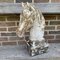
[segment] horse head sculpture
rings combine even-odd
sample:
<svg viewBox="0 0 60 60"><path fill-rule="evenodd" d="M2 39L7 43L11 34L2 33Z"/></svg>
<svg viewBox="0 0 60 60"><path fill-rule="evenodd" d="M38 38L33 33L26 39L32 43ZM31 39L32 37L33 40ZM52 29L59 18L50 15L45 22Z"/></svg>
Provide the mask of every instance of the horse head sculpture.
<svg viewBox="0 0 60 60"><path fill-rule="evenodd" d="M43 52L41 53L46 52L47 48L48 48L49 44L46 43L44 37L44 30L45 24L45 20L40 10L37 9L32 5L27 2L26 3L22 3L23 10L20 16L20 20L18 30L17 28L16 32L19 37L23 37L25 35L25 31L26 33L28 29L30 31L29 42L30 43L27 42L28 49L30 53L31 56L33 56L37 54L41 54L39 53Z"/></svg>
<svg viewBox="0 0 60 60"><path fill-rule="evenodd" d="M16 30L17 34L19 37L23 37L25 32L32 27L33 19L31 17L34 10L35 10L28 2L24 3L22 1L22 7L24 8L22 12L20 17L20 21L18 29Z"/></svg>

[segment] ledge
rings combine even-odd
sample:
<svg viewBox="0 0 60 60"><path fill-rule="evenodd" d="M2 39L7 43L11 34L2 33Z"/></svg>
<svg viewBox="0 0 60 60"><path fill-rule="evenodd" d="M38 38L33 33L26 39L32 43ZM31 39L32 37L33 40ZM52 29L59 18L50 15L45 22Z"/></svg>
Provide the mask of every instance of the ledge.
<svg viewBox="0 0 60 60"><path fill-rule="evenodd" d="M17 14L21 13L22 9L23 9L21 5L21 3L0 3L0 14ZM35 3L35 6L43 12L41 13L48 14L60 14L60 3Z"/></svg>
<svg viewBox="0 0 60 60"><path fill-rule="evenodd" d="M24 45L16 46L0 46L0 60L60 60L60 44L58 44L54 43L53 45L53 43L51 44L50 45L47 52L43 54L34 56L35 57L31 57L28 52L25 45L23 46Z"/></svg>

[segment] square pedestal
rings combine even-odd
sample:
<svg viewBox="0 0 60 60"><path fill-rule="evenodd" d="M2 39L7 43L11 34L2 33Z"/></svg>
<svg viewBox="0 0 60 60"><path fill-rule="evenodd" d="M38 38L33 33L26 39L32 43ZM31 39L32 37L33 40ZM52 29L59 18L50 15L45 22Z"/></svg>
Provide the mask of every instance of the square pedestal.
<svg viewBox="0 0 60 60"><path fill-rule="evenodd" d="M35 44L35 47L32 47L32 43L31 42L27 42L27 49L30 55L30 56L34 56L45 53L47 52L48 46L44 47L46 46L43 46L39 45L39 42L36 46Z"/></svg>

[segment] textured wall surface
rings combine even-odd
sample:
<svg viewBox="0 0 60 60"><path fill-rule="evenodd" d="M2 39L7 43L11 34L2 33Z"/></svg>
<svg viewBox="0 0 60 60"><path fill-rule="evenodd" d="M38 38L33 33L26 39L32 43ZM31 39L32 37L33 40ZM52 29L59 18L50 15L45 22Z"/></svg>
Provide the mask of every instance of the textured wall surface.
<svg viewBox="0 0 60 60"><path fill-rule="evenodd" d="M29 35L29 31L25 33L25 37L21 38L17 37L16 32L17 27L19 23L19 17L20 19L19 14L5 14L1 15L0 13L0 46L11 45L16 45L25 44L24 38L25 39L27 39L28 41L29 37L28 39ZM46 41L55 43L59 43L60 41L60 14L44 14L46 26L45 27L45 33L44 38L45 36ZM60 2L60 0L35 0L35 2L39 3L43 3L56 2ZM0 2L13 2L13 0L0 0Z"/></svg>
<svg viewBox="0 0 60 60"><path fill-rule="evenodd" d="M19 45L17 44L21 45L19 44L25 44L24 39L25 38L28 40L29 38L28 39L29 35L29 31L28 30L25 34L25 37L22 38L17 37L16 32L17 27L19 23L19 18L20 18L18 14L10 14L6 15L0 15L0 45ZM45 33L44 38L45 36L46 41L50 42L54 42L52 43L57 42L55 43L59 42L60 42L60 15L53 14L55 15L50 14L48 15L44 15L46 23L45 29Z"/></svg>
<svg viewBox="0 0 60 60"><path fill-rule="evenodd" d="M19 42L24 40L22 39L24 38L21 38L17 37L16 33L15 33L19 20L19 15L14 14L12 15L0 15L0 45L16 45L21 43ZM20 42L22 43L24 43L24 42Z"/></svg>
<svg viewBox="0 0 60 60"><path fill-rule="evenodd" d="M46 40L48 40L50 42L57 42L55 43L60 42L60 15L55 15L57 14L51 15L53 14L49 15L44 15L46 22L45 32L45 36Z"/></svg>

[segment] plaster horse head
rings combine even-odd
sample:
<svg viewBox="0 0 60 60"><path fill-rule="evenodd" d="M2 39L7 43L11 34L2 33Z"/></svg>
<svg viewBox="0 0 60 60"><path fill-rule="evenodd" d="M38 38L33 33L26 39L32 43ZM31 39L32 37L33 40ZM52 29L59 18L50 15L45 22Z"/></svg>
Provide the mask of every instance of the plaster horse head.
<svg viewBox="0 0 60 60"><path fill-rule="evenodd" d="M37 49L40 49L40 51L43 50L44 53L47 49L46 49L49 46L49 44L45 42L45 39L44 39L44 27L45 27L45 20L40 10L37 9L37 8L35 8L36 7L30 4L27 1L26 3L22 3L23 10L20 16L20 23L19 23L19 26L16 32L17 32L17 34L19 37L23 37L26 31L27 32L27 30L29 30L30 31L29 41L31 41L30 45L31 45L31 49L30 49L31 50L31 54L33 56L35 55L35 53L33 53L36 50L38 51ZM30 29L30 30L29 30Z"/></svg>

